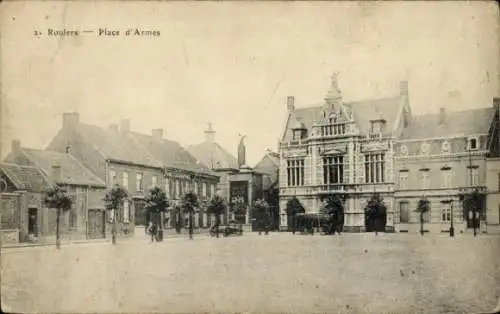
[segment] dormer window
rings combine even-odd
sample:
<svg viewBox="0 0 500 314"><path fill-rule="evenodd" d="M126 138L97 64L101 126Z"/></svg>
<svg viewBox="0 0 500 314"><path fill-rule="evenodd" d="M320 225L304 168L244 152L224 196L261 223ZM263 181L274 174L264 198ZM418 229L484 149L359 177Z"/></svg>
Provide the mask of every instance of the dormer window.
<svg viewBox="0 0 500 314"><path fill-rule="evenodd" d="M470 137L468 140L468 150L477 150L479 147L479 142L477 137Z"/></svg>
<svg viewBox="0 0 500 314"><path fill-rule="evenodd" d="M303 139L307 137L307 129L304 124L298 121L297 120L294 126L293 125L292 132L293 140L298 140Z"/></svg>
<svg viewBox="0 0 500 314"><path fill-rule="evenodd" d="M378 119L376 120L371 120L370 123L371 124L370 129L370 137L381 137L385 130L385 126L386 122L384 119Z"/></svg>

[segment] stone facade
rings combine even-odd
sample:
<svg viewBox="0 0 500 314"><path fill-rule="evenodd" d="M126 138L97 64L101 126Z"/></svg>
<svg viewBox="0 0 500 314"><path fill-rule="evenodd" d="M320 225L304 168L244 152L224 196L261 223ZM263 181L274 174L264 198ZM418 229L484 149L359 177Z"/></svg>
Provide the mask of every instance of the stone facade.
<svg viewBox="0 0 500 314"><path fill-rule="evenodd" d="M437 232L450 229L449 208L453 204L455 212L455 225L458 230L466 230L468 224L464 221L462 199L464 194L476 189L481 193L486 194L486 162L492 137L487 133L497 107L453 113L448 118L442 108L439 115L425 116L412 116L409 103L408 82L400 82L400 92L397 97L357 102L344 102L334 75L331 87L321 105L305 108L295 108L293 96L287 98L288 116L280 144L280 168L279 172L281 227L286 229L288 218L286 212L287 202L296 196L307 212L318 213L323 204L324 197L333 194L341 195L344 202L344 231L364 231L366 223L365 210L367 203L374 193L380 193L387 209L386 230L406 231L411 232L418 229L419 218L416 208L419 199L425 197L431 202L431 208L426 228ZM492 222L498 214L490 212L495 206L490 203L487 215Z"/></svg>

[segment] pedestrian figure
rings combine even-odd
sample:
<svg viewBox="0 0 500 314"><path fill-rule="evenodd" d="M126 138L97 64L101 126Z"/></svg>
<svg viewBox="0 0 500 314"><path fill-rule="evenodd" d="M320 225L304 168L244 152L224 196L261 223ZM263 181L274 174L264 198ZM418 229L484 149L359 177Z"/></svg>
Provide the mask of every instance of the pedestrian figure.
<svg viewBox="0 0 500 314"><path fill-rule="evenodd" d="M155 242L153 241L157 240L156 237L157 229L157 225L152 223L151 226L150 230L151 238L151 242Z"/></svg>

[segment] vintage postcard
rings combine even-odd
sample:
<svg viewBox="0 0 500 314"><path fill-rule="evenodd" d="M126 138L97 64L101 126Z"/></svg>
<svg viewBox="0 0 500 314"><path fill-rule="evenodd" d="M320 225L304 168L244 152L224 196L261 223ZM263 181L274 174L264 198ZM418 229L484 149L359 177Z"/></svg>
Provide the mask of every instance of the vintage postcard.
<svg viewBox="0 0 500 314"><path fill-rule="evenodd" d="M500 310L500 15L497 2L253 1L5 1L1 2L0 68L0 187L1 311L13 313L494 313Z"/></svg>

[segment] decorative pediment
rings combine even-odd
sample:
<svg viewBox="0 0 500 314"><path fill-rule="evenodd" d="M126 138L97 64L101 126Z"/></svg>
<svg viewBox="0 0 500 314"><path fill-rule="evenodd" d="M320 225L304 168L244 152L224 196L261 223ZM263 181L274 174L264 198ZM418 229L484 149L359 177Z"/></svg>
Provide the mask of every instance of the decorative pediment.
<svg viewBox="0 0 500 314"><path fill-rule="evenodd" d="M326 106L323 111L321 116L316 123L319 124L329 124L336 123L349 122L353 121L353 115L351 109L346 106L342 104L338 104L333 107Z"/></svg>
<svg viewBox="0 0 500 314"><path fill-rule="evenodd" d="M388 143L386 142L370 142L372 143L367 143L363 145L362 146L361 151L364 152L370 152L387 150L388 148Z"/></svg>
<svg viewBox="0 0 500 314"><path fill-rule="evenodd" d="M322 155L337 155L346 154L347 152L347 145L345 144L336 144L332 145L329 145L325 147L320 147L320 149L319 153Z"/></svg>

